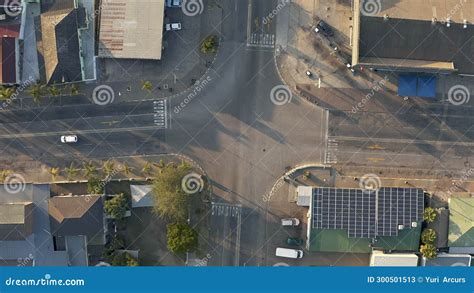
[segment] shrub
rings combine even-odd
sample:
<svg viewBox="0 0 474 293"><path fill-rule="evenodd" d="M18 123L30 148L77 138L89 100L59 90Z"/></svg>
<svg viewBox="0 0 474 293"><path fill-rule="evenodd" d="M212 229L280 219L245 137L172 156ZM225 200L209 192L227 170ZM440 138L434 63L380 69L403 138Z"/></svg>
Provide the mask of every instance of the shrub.
<svg viewBox="0 0 474 293"><path fill-rule="evenodd" d="M198 233L192 228L187 224L169 224L167 227L167 241L168 249L173 252L178 253L183 253L193 251L197 248L198 244Z"/></svg>

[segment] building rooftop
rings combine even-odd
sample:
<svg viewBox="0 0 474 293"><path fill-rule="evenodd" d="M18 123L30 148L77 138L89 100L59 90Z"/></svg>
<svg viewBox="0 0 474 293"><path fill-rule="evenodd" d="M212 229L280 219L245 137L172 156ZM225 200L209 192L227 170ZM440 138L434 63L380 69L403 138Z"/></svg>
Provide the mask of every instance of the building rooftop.
<svg viewBox="0 0 474 293"><path fill-rule="evenodd" d="M79 18L79 16L84 17L84 13L77 13L83 8L75 9L73 0L64 0L62 1L56 1L53 5L49 3L42 3L42 13L36 19L38 56L40 67L41 75L45 83L59 83L79 81L83 80L80 57L80 47L78 33L79 24L83 22Z"/></svg>
<svg viewBox="0 0 474 293"><path fill-rule="evenodd" d="M453 23L449 28L444 24L438 23L433 25L431 21L426 21L391 18L387 21L380 17L368 17L362 16L360 22L359 58L361 63L385 63L391 66L411 67L422 66L415 62L426 61L430 65L439 70L456 70L462 74L474 74L474 34L474 25L470 24L465 29L461 23Z"/></svg>
<svg viewBox="0 0 474 293"><path fill-rule="evenodd" d="M423 257L422 258L422 265L425 266L471 266L471 256L468 254L440 254L435 258L431 259L427 259Z"/></svg>
<svg viewBox="0 0 474 293"><path fill-rule="evenodd" d="M32 202L23 202L25 203L20 203L0 204L0 241L11 240L23 240L27 238L33 231L33 206Z"/></svg>
<svg viewBox="0 0 474 293"><path fill-rule="evenodd" d="M418 266L419 259L417 255L412 253L404 253L390 254L386 254L380 251L374 251L371 256L370 266L375 266L379 267L383 266L394 267L401 267L399 266L408 267L414 267Z"/></svg>
<svg viewBox="0 0 474 293"><path fill-rule="evenodd" d="M471 248L474 252L474 198L453 198L455 197L449 199L449 229L448 244L450 248L459 247Z"/></svg>
<svg viewBox="0 0 474 293"><path fill-rule="evenodd" d="M103 222L104 216L102 198L97 195L88 195L84 196L58 196L52 197L49 201L49 212L51 223L51 231L53 235L60 236L72 236L83 235L91 238L102 233L103 231Z"/></svg>
<svg viewBox="0 0 474 293"><path fill-rule="evenodd" d="M98 51L99 57L114 58L147 59L153 59L157 60L161 59L162 53L162 43L164 24L164 12L165 4L164 0L116 0L102 3L101 11L99 41L99 47Z"/></svg>

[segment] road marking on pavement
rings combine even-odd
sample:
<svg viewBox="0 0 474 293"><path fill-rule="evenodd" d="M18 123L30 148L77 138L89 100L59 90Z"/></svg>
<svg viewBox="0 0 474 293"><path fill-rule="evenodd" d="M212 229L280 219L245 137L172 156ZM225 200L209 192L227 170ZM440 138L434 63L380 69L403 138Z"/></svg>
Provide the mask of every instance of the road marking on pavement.
<svg viewBox="0 0 474 293"><path fill-rule="evenodd" d="M169 128L168 127L168 109L167 100L165 99L161 99L153 101L154 117L154 123L157 127L165 129Z"/></svg>
<svg viewBox="0 0 474 293"><path fill-rule="evenodd" d="M274 48L275 46L275 36L274 34L262 33L252 33L247 39L247 46L249 47L270 48Z"/></svg>
<svg viewBox="0 0 474 293"><path fill-rule="evenodd" d="M336 164L337 162L337 154L339 142L338 143L337 139L332 138L328 138L326 148L325 160L325 164Z"/></svg>

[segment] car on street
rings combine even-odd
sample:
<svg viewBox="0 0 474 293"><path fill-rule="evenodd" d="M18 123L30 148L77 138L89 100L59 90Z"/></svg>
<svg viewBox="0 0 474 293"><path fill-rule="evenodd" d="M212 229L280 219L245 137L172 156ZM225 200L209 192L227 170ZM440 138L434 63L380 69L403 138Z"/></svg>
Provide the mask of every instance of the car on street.
<svg viewBox="0 0 474 293"><path fill-rule="evenodd" d="M64 143L75 143L79 140L78 139L77 135L65 135L61 136L61 142Z"/></svg>
<svg viewBox="0 0 474 293"><path fill-rule="evenodd" d="M166 31L174 31L181 30L182 26L181 28L181 23L167 23L165 26Z"/></svg>
<svg viewBox="0 0 474 293"><path fill-rule="evenodd" d="M166 7L173 8L177 8L181 7L182 3L182 1L180 0L166 0Z"/></svg>
<svg viewBox="0 0 474 293"><path fill-rule="evenodd" d="M335 34L334 33L332 29L327 23L322 20L320 20L316 26L317 27L313 30L317 33L321 33L320 32L326 36L327 37L331 37Z"/></svg>
<svg viewBox="0 0 474 293"><path fill-rule="evenodd" d="M275 255L279 257L292 258L302 258L303 256L303 251L301 250L286 248L279 248L281 247L277 248L276 249Z"/></svg>
<svg viewBox="0 0 474 293"><path fill-rule="evenodd" d="M291 246L299 246L303 245L304 242L303 239L295 237L288 237L286 243L287 244Z"/></svg>
<svg viewBox="0 0 474 293"><path fill-rule="evenodd" d="M300 223L299 219L295 218L285 218L281 219L281 222L282 226L298 226Z"/></svg>

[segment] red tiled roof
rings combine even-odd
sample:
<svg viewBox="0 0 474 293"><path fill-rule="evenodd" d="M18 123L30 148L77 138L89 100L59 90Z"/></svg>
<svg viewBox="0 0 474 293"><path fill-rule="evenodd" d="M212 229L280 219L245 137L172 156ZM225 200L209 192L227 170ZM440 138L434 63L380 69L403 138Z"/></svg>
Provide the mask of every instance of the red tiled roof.
<svg viewBox="0 0 474 293"><path fill-rule="evenodd" d="M0 25L0 37L4 37L19 38L21 24L15 24L13 25Z"/></svg>
<svg viewBox="0 0 474 293"><path fill-rule="evenodd" d="M0 37L0 83L7 84L16 83L16 48L15 44L16 42L15 38L7 37Z"/></svg>

